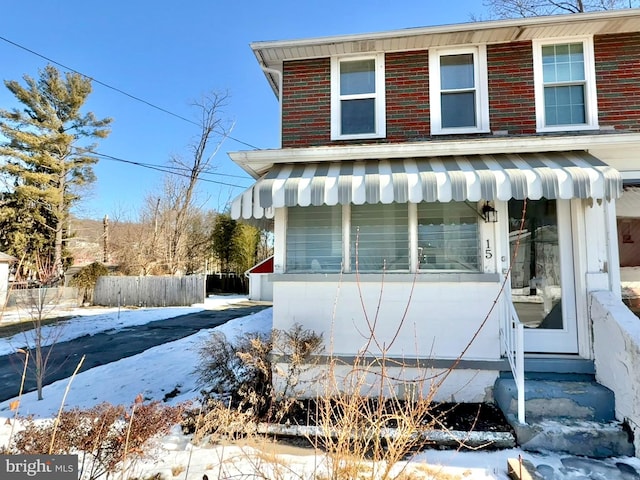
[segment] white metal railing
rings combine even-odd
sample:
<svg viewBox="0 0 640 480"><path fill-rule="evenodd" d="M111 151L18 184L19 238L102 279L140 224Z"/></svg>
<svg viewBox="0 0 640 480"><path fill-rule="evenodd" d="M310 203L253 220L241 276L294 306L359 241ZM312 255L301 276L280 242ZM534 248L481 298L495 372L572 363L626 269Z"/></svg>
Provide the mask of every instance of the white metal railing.
<svg viewBox="0 0 640 480"><path fill-rule="evenodd" d="M518 423L525 424L525 403L524 380L524 327L519 318L512 301L508 301L510 312L507 327L503 329L502 338L505 345L506 355L509 362L516 386L518 411L517 415Z"/></svg>

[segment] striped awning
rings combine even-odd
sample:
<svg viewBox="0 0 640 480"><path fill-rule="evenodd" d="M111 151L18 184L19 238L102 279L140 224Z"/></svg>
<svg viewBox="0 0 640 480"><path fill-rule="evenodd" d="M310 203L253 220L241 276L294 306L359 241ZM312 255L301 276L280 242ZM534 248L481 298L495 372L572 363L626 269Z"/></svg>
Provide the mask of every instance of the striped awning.
<svg viewBox="0 0 640 480"><path fill-rule="evenodd" d="M585 151L524 154L511 154L450 156L415 158L284 164L277 164L251 187L232 202L232 218L273 218L273 208L297 206L378 203L404 203L495 200L524 199L565 199L578 198L609 199L619 197L622 191L622 180L618 171Z"/></svg>

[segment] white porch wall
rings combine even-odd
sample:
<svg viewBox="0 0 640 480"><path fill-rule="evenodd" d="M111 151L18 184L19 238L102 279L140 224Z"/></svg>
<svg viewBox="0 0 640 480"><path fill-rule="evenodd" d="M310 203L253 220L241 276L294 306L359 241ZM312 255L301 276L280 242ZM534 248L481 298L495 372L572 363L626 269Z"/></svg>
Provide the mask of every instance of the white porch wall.
<svg viewBox="0 0 640 480"><path fill-rule="evenodd" d="M442 369L394 368L386 368L386 380L384 388L380 384L380 369L371 367L364 375L362 368L355 372L352 366L335 364L331 367L314 367L296 374L297 383L295 393L297 398L311 398L333 394L338 387L343 391L355 393L354 380L355 374L359 393L363 395L376 395L381 389L384 394L396 399L423 398L438 402L485 402L492 400L492 390L499 373L494 370L459 369L451 371L442 383L438 383L446 372ZM284 363L279 363L275 365L273 380L275 389L282 391L286 388L285 374L290 365ZM326 371L331 368L331 372Z"/></svg>
<svg viewBox="0 0 640 480"><path fill-rule="evenodd" d="M615 392L615 413L618 420L626 420L634 433L636 454L640 457L640 404L638 400L640 396L640 321L622 302L618 296L606 291L592 293L591 297L590 312L593 323L596 379Z"/></svg>
<svg viewBox="0 0 640 480"><path fill-rule="evenodd" d="M361 296L354 275L344 275L342 281L289 281L275 280L274 285L274 302L273 325L276 329L286 330L296 323L323 335L325 342L325 353L337 355L354 355L366 345L369 330L366 318L374 325L376 339L388 348L387 354L394 357L452 359L457 358L473 336L490 310L499 289L499 283L453 282L417 282L411 295L411 275L403 275L408 281L391 281L388 274L385 283L360 281ZM495 309L464 357L465 360L500 360L499 309ZM381 354L372 342L369 355ZM397 339L391 342L399 328Z"/></svg>

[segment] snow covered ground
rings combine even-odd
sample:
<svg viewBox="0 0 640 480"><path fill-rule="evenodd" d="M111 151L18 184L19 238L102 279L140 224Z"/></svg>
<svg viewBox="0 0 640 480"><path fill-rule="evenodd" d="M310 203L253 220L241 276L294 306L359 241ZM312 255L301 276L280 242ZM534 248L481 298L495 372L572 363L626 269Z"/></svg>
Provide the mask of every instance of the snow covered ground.
<svg viewBox="0 0 640 480"><path fill-rule="evenodd" d="M166 393L178 388L179 394L168 401L173 404L198 398L193 372L197 361L197 351L200 344L214 329L201 331L189 337L152 348L138 355L80 373L73 382L66 400L66 407L89 407L105 401L115 404L131 405L138 394L149 400L162 400ZM268 444L248 446L230 445L223 446L195 445L177 429L159 441L154 459L138 462L130 474L145 479L158 472L166 479L199 480L206 474L210 480L217 478L252 478L313 479L315 471L325 467L323 454L301 449L280 449ZM419 454L412 462L429 465L434 474L442 474L440 478L488 479L507 480L506 459L521 456L539 466L547 466L555 479L602 478L610 479L640 477L624 476L615 463L621 461L640 472L640 461L635 458L615 459L599 462L552 454L534 455L515 449L492 452L466 452L430 450ZM65 339L152 321L210 308L220 308L226 304L243 300L243 297L212 297L204 304L182 309L172 308L129 310L119 312L100 309L81 309L77 316L67 321L64 330ZM23 395L19 408L20 415L33 415L43 418L52 418L59 408L68 380L62 380L44 388L44 400L38 402L34 392ZM272 308L252 315L233 320L215 329L223 332L231 339L246 332L269 331L272 323ZM6 420L14 416L9 407L11 400L0 403L0 444L6 444L11 427ZM20 343L20 338L0 339L0 352L12 352ZM256 449L271 452L258 454Z"/></svg>

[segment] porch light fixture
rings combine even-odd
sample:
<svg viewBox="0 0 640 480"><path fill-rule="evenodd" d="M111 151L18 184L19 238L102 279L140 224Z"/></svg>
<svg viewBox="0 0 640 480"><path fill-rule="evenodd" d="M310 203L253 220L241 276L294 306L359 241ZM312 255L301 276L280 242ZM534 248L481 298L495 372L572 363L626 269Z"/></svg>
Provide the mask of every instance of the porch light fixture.
<svg viewBox="0 0 640 480"><path fill-rule="evenodd" d="M482 208L482 216L486 223L497 223L498 219L497 212L495 208L487 201Z"/></svg>

